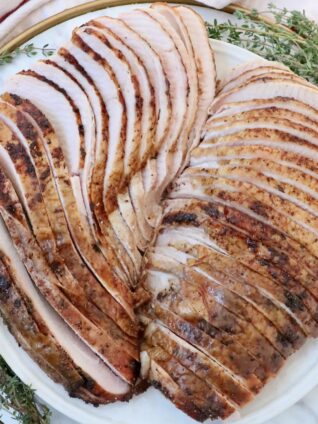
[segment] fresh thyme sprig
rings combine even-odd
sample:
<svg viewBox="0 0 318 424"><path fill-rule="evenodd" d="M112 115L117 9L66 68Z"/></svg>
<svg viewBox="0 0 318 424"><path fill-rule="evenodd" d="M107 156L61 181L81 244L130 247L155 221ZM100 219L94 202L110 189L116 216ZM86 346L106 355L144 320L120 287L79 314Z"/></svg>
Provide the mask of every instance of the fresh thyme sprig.
<svg viewBox="0 0 318 424"><path fill-rule="evenodd" d="M36 47L33 43L29 43L31 44L28 44L23 47L19 47L14 50L11 52L5 52L1 54L0 55L0 66L3 65L11 63L17 56L24 55L31 57L38 55L40 52L43 56L47 57L52 56L55 50L51 48L49 48L49 44L46 44L42 47Z"/></svg>
<svg viewBox="0 0 318 424"><path fill-rule="evenodd" d="M23 383L12 371L0 356L0 410L4 410L10 413L13 419L22 424L48 424L50 421L50 412L47 407L38 403L35 398L35 393L33 389Z"/></svg>
<svg viewBox="0 0 318 424"><path fill-rule="evenodd" d="M304 12L277 8L274 4L269 4L266 12L271 14L273 21L263 20L261 18L260 12L254 9L250 12L246 12L238 10L234 14L238 20L238 22L229 21L225 23L220 23L216 20L212 23L207 23L208 34L210 38L226 41L244 48L253 52L269 60L274 60L283 63L296 73L314 84L318 85L318 25L307 17Z"/></svg>

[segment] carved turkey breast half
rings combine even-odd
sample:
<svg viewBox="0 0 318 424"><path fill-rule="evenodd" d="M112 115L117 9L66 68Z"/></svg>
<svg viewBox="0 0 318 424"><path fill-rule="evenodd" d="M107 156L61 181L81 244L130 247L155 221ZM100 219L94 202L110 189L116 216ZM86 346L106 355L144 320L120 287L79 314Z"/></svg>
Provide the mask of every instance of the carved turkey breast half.
<svg viewBox="0 0 318 424"><path fill-rule="evenodd" d="M202 18L190 8L157 3L146 9L137 9L116 18L99 17L75 29L70 40L48 59L40 61L6 81L0 104L0 312L18 343L56 383L62 384L69 394L95 405L128 399L149 385L157 387L179 408L198 421L226 418L252 400L270 379L275 377L286 360L310 338L318 336L318 89L279 64L261 61L244 64L216 89L217 76L213 54Z"/></svg>

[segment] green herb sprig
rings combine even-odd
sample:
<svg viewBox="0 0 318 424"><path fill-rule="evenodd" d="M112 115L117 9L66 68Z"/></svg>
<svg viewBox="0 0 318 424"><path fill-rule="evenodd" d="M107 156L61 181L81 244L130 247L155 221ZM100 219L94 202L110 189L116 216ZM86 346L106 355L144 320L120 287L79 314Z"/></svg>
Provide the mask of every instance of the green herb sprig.
<svg viewBox="0 0 318 424"><path fill-rule="evenodd" d="M12 371L0 356L0 411L4 410L10 413L13 419L22 424L49 424L50 420L50 411L46 406L39 404L36 400L34 390L22 382Z"/></svg>
<svg viewBox="0 0 318 424"><path fill-rule="evenodd" d="M49 44L45 44L45 45L41 47L36 47L33 43L29 43L31 44L28 44L23 47L19 47L11 52L5 52L1 54L0 55L0 66L3 65L11 63L17 56L24 55L31 57L38 55L39 53L43 55L44 57L48 57L53 55L55 50L51 48L49 48Z"/></svg>
<svg viewBox="0 0 318 424"><path fill-rule="evenodd" d="M233 22L230 20L225 23L220 23L216 20L212 23L207 23L207 28L209 37L214 39L223 40L251 51L269 60L273 60L283 63L298 75L303 77L314 84L318 85L318 25L307 17L305 13L293 10L281 9L270 3L267 10L263 12L259 12L254 9L250 12L247 12L239 10L234 13L239 22ZM272 23L269 19L265 21L260 18L263 13L269 13L273 19Z"/></svg>

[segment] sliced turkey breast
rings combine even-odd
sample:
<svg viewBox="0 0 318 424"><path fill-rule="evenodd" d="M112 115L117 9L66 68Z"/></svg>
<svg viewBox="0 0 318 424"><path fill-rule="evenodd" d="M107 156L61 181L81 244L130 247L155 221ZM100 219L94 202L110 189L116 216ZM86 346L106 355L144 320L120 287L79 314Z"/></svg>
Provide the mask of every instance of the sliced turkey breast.
<svg viewBox="0 0 318 424"><path fill-rule="evenodd" d="M153 346L158 346L174 358L186 369L190 371L199 378L207 383L207 388L202 392L206 394L206 389L211 394L215 391L217 395L221 395L231 403L238 405L242 405L252 398L252 394L241 386L237 380L220 367L216 361L211 360L188 343L174 334L167 328L154 323L150 325L146 332L146 337Z"/></svg>
<svg viewBox="0 0 318 424"><path fill-rule="evenodd" d="M308 104L310 107L315 108L317 103L316 99L318 95L318 91L314 85L306 85L290 78L283 79L266 77L254 80L234 89L227 93L218 97L212 104L209 112L212 114L217 112L225 103L239 101L243 101L259 99L264 99L264 100L279 96L282 97L289 98Z"/></svg>
<svg viewBox="0 0 318 424"><path fill-rule="evenodd" d="M1 220L1 245L2 261L5 265L11 280L6 282L6 286L17 288L6 292L11 295L20 295L29 311L23 310L29 315L22 315L23 307L21 303L21 312L14 321L10 320L12 330L20 342L27 345L27 351L31 354L31 346L36 359L47 361L47 365L54 368L59 374L69 379L70 386L66 388L78 396L79 382L82 384L89 383L91 393L101 394L99 401L107 402L125 397L130 387L115 375L83 342L79 339L44 300L35 287L26 270L14 245L15 244ZM35 331L35 321L42 332ZM31 327L27 326L32 318ZM1 296L1 305L5 299ZM45 349L41 343L41 338L45 345ZM39 366L44 366L43 362L39 362ZM3 199L5 192L1 190ZM12 203L11 210L16 206ZM62 383L61 376L58 382ZM4 309L1 308L3 314Z"/></svg>
<svg viewBox="0 0 318 424"><path fill-rule="evenodd" d="M114 372L122 376L127 382L132 383L136 377L137 360L133 358L136 354L135 348L131 349L130 343L124 343L118 350L115 346L122 343L118 340L115 341L113 334L100 329L92 322L79 310L73 305L65 293L61 290L57 279L54 274L48 266L29 228L20 203L9 180L2 174L1 176L2 186L1 208L0 212L20 257L38 288L44 297L69 325L82 340L111 367ZM123 357L119 358L118 351L123 352Z"/></svg>
<svg viewBox="0 0 318 424"><path fill-rule="evenodd" d="M156 302L154 309L157 318L168 328L175 334L183 339L205 354L209 358L214 359L236 376L246 387L254 393L258 393L263 384L261 382L254 372L257 366L257 362L243 347L238 345L233 342L230 337L214 328L215 335L211 336L206 333L193 323L181 318L173 312Z"/></svg>
<svg viewBox="0 0 318 424"><path fill-rule="evenodd" d="M191 417L199 421L205 421L209 416L209 412L203 412L196 403L195 405L192 400L189 400L189 397L186 392L182 390L175 380L173 380L168 371L165 370L160 362L156 361L152 357L151 360L146 352L145 353L149 359L149 379L152 385L162 391L165 396L173 402L175 406L185 412ZM225 405L219 402L217 417L221 414L225 416L229 415L234 412L235 408L228 405L225 409Z"/></svg>
<svg viewBox="0 0 318 424"><path fill-rule="evenodd" d="M229 84L235 83L235 81L247 72L253 72L253 71L257 73L259 68L264 69L269 68L267 67L273 68L277 70L289 71L289 68L279 62L269 61L259 57L259 58L248 61L244 63L233 68L228 76L221 78L220 90L221 89Z"/></svg>
<svg viewBox="0 0 318 424"><path fill-rule="evenodd" d="M187 395L188 401L201 411L202 417L205 412L207 419L211 414L215 415L215 406L212 402L213 407L211 407L211 399L203 395L209 388L206 383L186 368L165 350L158 346L153 347L149 346L146 351L152 362L159 366L168 373L175 383L177 383L180 390L187 391ZM185 389L191 386L191 390Z"/></svg>
<svg viewBox="0 0 318 424"><path fill-rule="evenodd" d="M233 115L234 114L238 114L249 111L257 111L258 109L262 109L273 108L272 110L274 111L282 109L282 110L287 111L286 110L300 114L306 117L306 122L310 125L310 120L312 125L317 122L317 110L311 107L304 103L290 98L280 97L280 96L269 99L259 99L253 100L232 102L224 104L218 111L218 112L210 117L207 122L213 121L214 117L216 119Z"/></svg>
<svg viewBox="0 0 318 424"><path fill-rule="evenodd" d="M306 286L306 282L297 276L293 278L288 272L283 269L262 249L257 249L258 244L254 242L255 248L255 252L249 248L249 237L239 232L235 227L217 223L217 217L209 213L208 207L205 213L201 214L200 209L196 209L196 201L191 201L187 203L187 207L192 208L196 221L200 223L208 234L214 240L229 254L239 258L245 264L266 277L273 278L280 284L284 286L295 295L299 297L299 302L296 311L298 308L301 315L305 305L315 318L316 314L316 301L311 292L310 284ZM176 210L173 208L167 216L167 221L172 223L181 222L181 216L186 217L188 213L183 204L183 212L172 212ZM308 317L308 312L305 311L304 322L307 326L307 332L315 331L316 324ZM241 220L246 219L245 212L242 206L239 216ZM222 203L222 196L219 200L216 196L216 200L211 197L210 202L217 202ZM259 256L261 260L255 260L255 255ZM230 198L231 192L228 196L224 195L225 198ZM174 201L176 207L179 203ZM226 238L221 235L226 233ZM245 206L243 201L241 205ZM208 205L210 203L202 203ZM201 204L198 201L197 205ZM211 225L209 223L210 219Z"/></svg>
<svg viewBox="0 0 318 424"><path fill-rule="evenodd" d="M154 152L154 139L156 127L155 118L155 104L153 98L153 91L146 71L139 59L132 50L128 47L111 31L104 27L94 26L89 28L94 28L105 37L109 46L125 58L130 71L132 80L132 84L135 88L135 107L136 111L135 126L140 126L140 144L139 149L135 149L139 156L132 159L131 170L131 174L135 174L142 169L148 158ZM143 187L138 184L135 188L132 180L126 180L133 189L126 193L126 196L131 195L132 208L124 215L126 221L132 220L135 214L137 223L143 239L138 240L139 247L144 250L146 241L152 237L152 230L148 223L143 211L143 198L145 195ZM125 90L125 85L127 85L127 81L123 81L117 76L120 86L126 99L129 95L129 91ZM128 116L128 128L133 118L129 112L132 108L127 106ZM126 201L119 201L119 206L122 207L121 212L123 214L123 206L129 206ZM131 143L128 138L125 144L136 144L137 140ZM126 150L125 157L129 156L129 145ZM130 228L136 226L135 222L131 222ZM136 237L136 230L133 231ZM129 178L129 174L125 178Z"/></svg>
<svg viewBox="0 0 318 424"><path fill-rule="evenodd" d="M16 135L32 157L39 183L38 191L42 192L42 197L45 204L46 212L43 212L44 216L47 214L54 236L55 241L50 246L55 249L64 261L66 266L84 290L87 297L88 301L93 302L101 311L112 319L119 327L132 336L136 336L136 333L132 332L131 321L123 309L120 313L117 303L101 286L86 267L75 248L71 239L62 207L57 207L60 203L54 180L41 138L40 132L35 123L30 117L31 116L21 112L9 104L0 102L0 118ZM53 260L54 251L48 253L49 259ZM59 268L64 268L60 263Z"/></svg>
<svg viewBox="0 0 318 424"><path fill-rule="evenodd" d="M139 163L140 168L145 164L147 159L152 153L154 149L154 145L153 138L156 132L155 107L154 94L154 90L150 82L148 71L140 59L136 54L132 48L125 44L116 33L111 28L107 28L107 18L105 18L102 23L96 20L89 22L89 26L93 26L103 33L107 39L107 41L112 48L118 51L122 54L129 65L133 76L138 84L140 97L138 100L140 104L141 112L141 140L139 152Z"/></svg>
<svg viewBox="0 0 318 424"><path fill-rule="evenodd" d="M225 308L251 323L262 334L267 338L270 342L286 359L294 350L288 341L282 342L286 329L286 321L278 332L279 320L278 315L269 317L267 312L262 306L262 301L259 297L258 303L253 302L253 299L246 294L246 287L243 286L239 287L239 282L231 280L231 278L215 271L212 273L208 267L204 266L195 267L195 261L189 266L174 262L172 264L170 259L167 263L162 256L157 258L151 255L150 259L155 269L172 272L177 274L181 279L183 274L185 279L192 284L195 283L198 290L206 294L208 303L211 295L216 299L222 299L222 304ZM195 258L186 252L186 259L188 263ZM263 303L266 309L266 300ZM167 266L171 266L170 270ZM254 293L255 297L258 294Z"/></svg>
<svg viewBox="0 0 318 424"><path fill-rule="evenodd" d="M117 162L121 162L120 156L123 152L124 155L124 147L120 141L124 142L125 138L125 134L121 132L122 139L118 138L114 139L110 140L107 151L105 153L108 157L105 176L105 183L108 188L109 186L114 187L110 191L104 187L104 196L106 203L110 202L110 208L115 207L111 205L115 202L116 190L120 188L120 182L123 177L123 170ZM125 222L117 210L114 215L108 216L120 241L121 239L129 255L134 249L134 238ZM83 41L83 37L76 33L73 35L73 39L90 57L98 54ZM102 69L102 74L105 75L109 67L107 62L100 56L92 58ZM89 183L87 180L81 184L86 184L86 188ZM126 131L127 126L125 124L125 129L121 127L121 130ZM121 68L117 63L117 67ZM103 181L100 177L99 181ZM90 210L88 214L92 214ZM136 252L137 258L138 256L138 252ZM112 140L113 140L114 146L112 144ZM94 178L93 185L96 178ZM86 196L88 199L88 192Z"/></svg>
<svg viewBox="0 0 318 424"><path fill-rule="evenodd" d="M89 24L97 28L107 39L108 44L114 49L123 55L130 67L132 76L138 85L139 89L138 103L141 111L141 140L139 152L139 165L135 164L134 169L135 173L144 166L147 160L155 152L155 146L154 139L156 131L156 123L154 93L153 87L151 86L147 70L133 50L124 43L115 33L96 21L91 21ZM137 191L134 187L130 191L139 227L145 239L151 238L152 231L144 214L143 207L143 202L144 192L143 187L137 186ZM134 186L133 182L131 181L130 185Z"/></svg>
<svg viewBox="0 0 318 424"><path fill-rule="evenodd" d="M175 289L165 293L157 300L158 303L186 320L190 321L211 335L209 328L216 328L229 334L234 343L239 343L239 345L244 345L248 352L258 360L257 377L264 381L271 377L278 369L282 363L282 356L274 348L267 339L251 324L244 317L243 319L223 306L218 302L217 297L209 296L201 291L195 289L195 283L188 280L180 279L178 285ZM166 247L159 251L167 258L173 255L182 256L181 252ZM164 251L168 252L165 255Z"/></svg>
<svg viewBox="0 0 318 424"><path fill-rule="evenodd" d="M231 80L220 89L219 95L223 95L223 94L228 92L235 88L239 87L244 84L248 82L257 78L258 79L265 77L270 76L278 78L289 78L294 79L294 74L288 69L286 69L282 64L282 67L276 67L270 66L271 62L265 65L267 66L260 66L254 69L246 71L242 73L236 78ZM301 81L301 79L298 80Z"/></svg>
<svg viewBox="0 0 318 424"><path fill-rule="evenodd" d="M108 17L101 17L90 23L101 27L105 27L112 32L130 49L134 52L144 67L153 90L155 103L155 107L156 131L154 141L154 149L153 154L157 153L161 146L167 131L171 117L171 103L169 95L168 80L159 57L150 45L134 31L130 28L122 21ZM157 220L158 212L157 207L158 199L155 195L154 190L157 180L157 172L143 173L144 189L147 194L142 203L145 213L146 220L152 227ZM149 167L156 168L156 163L152 161Z"/></svg>
<svg viewBox="0 0 318 424"><path fill-rule="evenodd" d="M228 255L221 254L204 244L200 244L198 240L189 235L189 227L180 228L165 230L160 240L160 244L174 247L194 257L188 261L196 267L203 267L204 270L208 264L212 269L229 277L229 285L231 279L244 284L249 291L249 286L255 287L261 295L271 300L264 307L272 309L267 312L271 315L274 310L280 316L279 321L285 324L283 332L290 343L297 345L303 342L303 333L305 330L301 322L297 317L297 312L295 315L292 309L288 309L286 305L287 303L286 290L278 284L274 280L262 277L261 275L257 274ZM256 247L259 243L256 239L251 239ZM254 290L250 291L254 296ZM287 328L293 328L292 332ZM194 232L190 229L190 234ZM277 321L274 318L273 323ZM281 311L277 311L278 307Z"/></svg>
<svg viewBox="0 0 318 424"><path fill-rule="evenodd" d="M90 205L93 209L100 231L98 238L102 250L110 259L111 263L116 264L116 272L122 279L130 281L136 279L136 273L132 260L111 226L105 210L104 181L108 151L109 135L115 140L120 137L122 122L122 104L119 98L118 84L106 66L100 66L86 53L80 48L70 42L66 48L60 49L59 53L54 60L77 80L81 82L93 108L97 131L94 158L94 163L89 190ZM123 227L127 229L126 225L117 210L113 217L116 222L117 230ZM107 203L109 209L114 210L114 200L117 204L115 193L112 202ZM108 111L109 107L113 112L110 120Z"/></svg>
<svg viewBox="0 0 318 424"><path fill-rule="evenodd" d="M160 4L155 4L148 12L151 17L160 23L163 28L170 36L172 38L179 53L186 71L188 84L187 91L187 111L185 117L185 123L179 137L177 148L178 153L174 155L173 162L173 174L176 175L185 164L185 159L188 152L188 147L191 142L189 139L196 115L197 111L198 97L198 77L193 49L191 43L190 38L185 26L180 17L176 12L174 8Z"/></svg>
<svg viewBox="0 0 318 424"><path fill-rule="evenodd" d="M314 121L308 120L300 114L294 112L266 109L262 109L257 111L249 111L245 113L239 114L232 117L220 118L220 120L216 120L209 123L206 128L205 137L202 146L208 144L210 139L226 136L242 130L258 128L275 128L275 130L282 131L303 139L313 144L317 144L318 125Z"/></svg>
<svg viewBox="0 0 318 424"><path fill-rule="evenodd" d="M133 78L130 66L122 54L109 46L107 37L103 32L94 27L86 26L75 31L76 35L82 39L84 43L106 60L114 73L120 87L125 104L126 117L127 121L125 134L124 151L124 178L127 180L139 167L139 155L141 139L141 104L137 102L140 96L140 91L138 82Z"/></svg>
<svg viewBox="0 0 318 424"><path fill-rule="evenodd" d="M190 149L197 146L199 142L202 128L205 123L209 107L214 99L216 90L216 71L214 55L208 38L206 32L205 24L201 16L192 9L184 6L177 6L175 9L179 15L188 31L196 63L199 87L199 97L198 108L196 118L190 138L193 140L190 146Z"/></svg>
<svg viewBox="0 0 318 424"><path fill-rule="evenodd" d="M73 42L83 51L84 55L89 56L86 60L86 70L92 75L92 69L97 70L98 74L95 82L106 102L117 100L119 107L121 111L120 115L116 115L114 120L108 103L108 113L110 120L110 128L109 135L117 134L110 139L106 150L104 145L99 152L96 152L96 157L100 156L99 160L102 165L101 170L103 174L103 180L98 174L95 178L99 181L104 181L103 186L103 202L113 229L116 234L118 239L124 246L133 263L137 268L137 275L140 268L141 257L136 246L136 242L133 234L117 207L118 201L117 195L123 186L125 175L125 168L124 164L126 135L128 134L127 106L119 82L119 78L122 83L129 69L127 63L122 59L113 54L98 52L99 48L90 46L84 36L74 32L73 37ZM104 77L109 78L110 74L112 82L116 87L112 87L117 91L117 99L112 98L110 92L107 92L104 83ZM115 127L115 133L110 130L113 123ZM127 72L122 72L122 66ZM102 221L103 228L106 223ZM95 62L95 68L93 66L92 62ZM106 50L108 46L104 46ZM116 121L119 117L120 121Z"/></svg>
<svg viewBox="0 0 318 424"><path fill-rule="evenodd" d="M130 319L122 313L118 313L113 299L100 286L88 271L77 253L71 241L66 223L43 147L37 131L30 121L10 105L0 103L0 118L10 122L12 131L2 125L1 132L1 143L2 149L7 149L7 157L2 153L2 169L7 170L15 187L19 194L34 234L47 260L60 282L61 287L72 297L74 303L89 317L98 325L108 331L117 333L117 337L121 338L120 332L116 330L117 324L130 334L131 330ZM14 125L14 120L29 139L24 138L18 127ZM32 146L33 152L32 158L28 149ZM31 162L35 158L36 164ZM11 142L16 138L15 144Z"/></svg>
<svg viewBox="0 0 318 424"><path fill-rule="evenodd" d="M1 134L1 157L0 161L3 169L10 177L12 183L16 190L31 225L34 234L45 256L59 279L61 284L66 292L76 300L86 303L85 294L78 289L78 282L74 280L68 269L64 265L63 260L57 252L55 241L41 193L41 189L32 160L17 134L11 131L6 125L2 124L0 128ZM86 312L89 315L91 311L93 316L94 306ZM60 207L59 202L54 207Z"/></svg>
<svg viewBox="0 0 318 424"><path fill-rule="evenodd" d="M207 122L205 129L207 135L211 129L213 131L214 128L219 129L226 124L233 127L234 121L234 116L239 121L246 120L247 124L250 124L250 120L254 119L262 125L264 117L266 123L266 120L271 118L276 129L279 129L280 120L288 120L293 124L298 124L304 126L304 130L308 128L313 131L317 131L318 125L318 120L309 118L305 115L306 111L305 107L302 113L291 110L274 106L267 106L264 108L258 108L255 110L242 110L239 114L236 110L235 115L223 116L219 117L218 115L210 118ZM301 107L300 103L299 107Z"/></svg>
<svg viewBox="0 0 318 424"><path fill-rule="evenodd" d="M256 146L260 149L264 147L278 149L285 155L290 153L313 159L317 158L316 146L314 145L316 142L314 134L310 134L306 137L307 132L303 134L305 138L300 138L287 132L268 128L257 128L253 129L248 129L231 134L230 135L218 138L212 138L206 142L201 143L199 147L192 152L190 165L193 166L201 165L205 163L209 163L215 149L224 148L243 147L254 148L251 146Z"/></svg>
<svg viewBox="0 0 318 424"><path fill-rule="evenodd" d="M105 26L119 37L121 41L127 45L138 57L145 68L154 91L156 103L156 119L157 123L156 134L156 150L158 151L161 145L169 124L171 110L167 77L159 56L148 42L138 34L138 31L135 31L127 25L121 20L116 19L109 17L101 17L93 21L94 24Z"/></svg>
<svg viewBox="0 0 318 424"><path fill-rule="evenodd" d="M217 170L210 173L210 175L198 176L190 184L212 189L215 183L221 186L223 183L229 187L237 187L241 189L250 187L249 194L256 196L256 192L260 194L264 193L264 202L275 206L284 213L293 217L293 219L309 231L315 234L317 226L316 220L317 216L316 207L317 202L316 197L316 193L305 186L297 185L290 180L291 185L277 178L268 171L269 176L266 176L248 167L242 169L237 166L219 166Z"/></svg>
<svg viewBox="0 0 318 424"><path fill-rule="evenodd" d="M76 391L83 384L83 380L78 370L67 355L54 339L54 335L50 334L44 322L38 314L33 312L36 318L33 318L31 309L27 302L29 300L16 283L11 276L7 267L3 263L7 262L8 266L14 267L9 258L1 252L0 273L1 283L0 312L11 333L23 348L36 363L56 382L63 385L69 392ZM61 364L60 369L54 365L54 360ZM46 330L48 334L40 330L42 326ZM49 358L48 353L52 355L53 361Z"/></svg>
<svg viewBox="0 0 318 424"><path fill-rule="evenodd" d="M174 155L169 153L170 149L175 149L183 127L186 114L188 81L186 71L179 53L173 40L158 21L153 18L147 10L136 10L134 11L120 15L120 18L129 26L146 40L159 56L162 62L169 84L169 90L171 102L171 122L163 144L160 150L157 160L158 178L156 190L157 190L159 197L173 177L173 168L172 164Z"/></svg>
<svg viewBox="0 0 318 424"><path fill-rule="evenodd" d="M177 240L171 242L169 237L167 245L171 246L186 253L190 256L188 260L189 265L194 272L206 276L206 284L215 288L215 293L222 290L222 285L224 288L224 296L229 295L228 291L238 294L241 302L243 298L246 301L247 309L253 307L267 318L277 329L279 333L278 339L283 340L285 345L281 344L280 349L283 354L288 356L292 352L304 343L304 334L297 324L290 317L286 312L285 308L278 305L271 295L269 297L266 291L259 290L259 286L251 284L247 279L243 282L238 278L224 271L227 257L223 257L206 247L201 245L185 241L180 235L178 240L178 237L174 231L170 231L164 236L176 237ZM160 269L161 265L155 261L156 258L152 260L152 267L156 267ZM258 279L255 273L254 279ZM189 275L192 273L189 268ZM263 320L262 316L259 321Z"/></svg>
<svg viewBox="0 0 318 424"><path fill-rule="evenodd" d="M71 105L63 95L49 84L37 78L25 74L16 76L7 83L7 90L23 98L29 98L36 108L41 110L52 122L49 133L47 127L48 121L46 120L44 129L46 136L44 138L46 150L58 185L60 199L65 210L71 232L76 244L87 264L96 274L105 287L126 310L132 314L131 304L132 304L131 294L127 286L114 275L102 254L91 231L87 218L86 211L81 193L80 176L74 175L69 177L61 146L69 140L69 134L78 134L78 129ZM56 114L56 101L59 105L60 114ZM50 139L48 144L48 134Z"/></svg>
<svg viewBox="0 0 318 424"><path fill-rule="evenodd" d="M125 181L122 185L125 187L134 173L140 170L139 155L141 140L141 125L142 103L138 81L133 77L130 65L125 59L121 53L107 46L108 42L108 37L107 30L102 31L93 27L85 27L75 33L96 52L98 52L108 63L111 67L118 82L126 105L127 121L124 145L124 177ZM131 204L128 191L123 199L120 195L117 198L121 212L134 238L139 246L144 247L146 242L143 238L141 229L139 227L135 211ZM111 215L109 218L112 221Z"/></svg>
<svg viewBox="0 0 318 424"><path fill-rule="evenodd" d="M310 275L314 277L317 269L317 259L308 252L301 244L297 243L282 233L282 229L276 226L276 231L269 226L262 223L258 223L254 219L251 225L252 218L244 222L243 228L241 222L233 216L233 225L242 227L246 236L250 236L258 231L260 232L262 242L269 250L268 254L269 258L281 252L282 258L277 257L275 261L281 262L281 266L285 265L289 273L295 271L295 276L299 275L299 268L298 264L301 260L303 264L302 272L306 275L305 280L310 280ZM202 186L206 186L206 181L209 181L209 172L205 169L199 174L197 169L193 168L189 176L193 180L200 178L202 182ZM262 201L257 202L251 189L251 198L255 203L254 211L262 215ZM214 250L221 251L216 249L204 240L200 238L195 237L198 241ZM221 213L218 209L214 211L213 206L210 206L211 214L215 213L217 218L221 219ZM275 222L279 222L280 212L275 208L277 218ZM273 209L273 205L267 205L267 210ZM230 216L226 218L226 222L231 223ZM186 181L187 174L184 174L182 180ZM228 188L233 192L233 186L227 185ZM268 217L271 215L264 212L264 217ZM286 215L281 218L286 222ZM290 256L287 258L284 252ZM309 284L315 286L315 282ZM175 192L171 196L175 196ZM194 193L193 197L196 197Z"/></svg>

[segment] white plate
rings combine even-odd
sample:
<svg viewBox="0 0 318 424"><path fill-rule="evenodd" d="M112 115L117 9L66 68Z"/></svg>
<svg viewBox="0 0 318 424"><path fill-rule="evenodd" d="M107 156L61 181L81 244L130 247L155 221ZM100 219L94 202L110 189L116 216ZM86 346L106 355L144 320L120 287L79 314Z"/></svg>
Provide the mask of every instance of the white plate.
<svg viewBox="0 0 318 424"><path fill-rule="evenodd" d="M132 399L129 403L118 403L97 408L87 405L79 400L70 398L62 387L52 382L17 344L4 325L0 321L0 353L19 377L36 390L38 395L50 405L67 416L83 424L153 424L191 424L195 422L178 410L156 390L150 389L145 393ZM290 359L274 381L272 381L252 403L242 410L239 416L231 417L229 422L237 424L260 424L274 417L292 405L308 393L318 382L318 341L307 341L305 346ZM120 12L134 8L134 4L91 13L71 20L46 31L32 40L38 46L49 43L51 47L57 47L69 38L73 28L96 16L106 15L117 16ZM229 73L232 67L252 59L255 55L243 49L215 40L212 44L215 51L219 78L223 77ZM3 81L12 74L28 66L35 59L22 57L1 70L0 81L0 92ZM195 9L208 21L212 21L216 17L222 20L227 18L226 14L199 7ZM137 7L146 7L145 4Z"/></svg>

